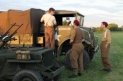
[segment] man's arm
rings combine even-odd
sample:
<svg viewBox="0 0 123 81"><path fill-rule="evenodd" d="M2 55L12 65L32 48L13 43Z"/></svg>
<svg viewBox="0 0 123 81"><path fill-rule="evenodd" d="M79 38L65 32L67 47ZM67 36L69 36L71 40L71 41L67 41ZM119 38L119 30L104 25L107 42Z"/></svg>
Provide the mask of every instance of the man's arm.
<svg viewBox="0 0 123 81"><path fill-rule="evenodd" d="M40 22L43 22L44 20L44 16L42 16L42 19L41 17Z"/></svg>
<svg viewBox="0 0 123 81"><path fill-rule="evenodd" d="M107 36L106 40L107 38L106 49L108 46L111 42L111 36L110 31L107 31Z"/></svg>
<svg viewBox="0 0 123 81"><path fill-rule="evenodd" d="M83 29L82 32L82 36L83 34L82 42L85 41L85 35Z"/></svg>
<svg viewBox="0 0 123 81"><path fill-rule="evenodd" d="M73 43L74 42L75 34L75 29L73 29L71 33L70 39L70 43Z"/></svg>
<svg viewBox="0 0 123 81"><path fill-rule="evenodd" d="M54 18L53 21L54 26L55 25L57 24L56 19L53 15Z"/></svg>
<svg viewBox="0 0 123 81"><path fill-rule="evenodd" d="M107 44L110 44L111 42L111 35L109 30L107 33Z"/></svg>

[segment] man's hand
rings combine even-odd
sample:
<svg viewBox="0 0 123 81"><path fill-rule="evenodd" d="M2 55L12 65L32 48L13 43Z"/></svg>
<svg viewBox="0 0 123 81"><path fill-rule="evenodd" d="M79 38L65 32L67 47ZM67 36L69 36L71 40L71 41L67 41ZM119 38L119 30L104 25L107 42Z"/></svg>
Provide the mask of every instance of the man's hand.
<svg viewBox="0 0 123 81"><path fill-rule="evenodd" d="M70 43L73 43L73 41L74 40L70 39Z"/></svg>
<svg viewBox="0 0 123 81"><path fill-rule="evenodd" d="M108 48L109 44L108 43L104 46L107 48Z"/></svg>

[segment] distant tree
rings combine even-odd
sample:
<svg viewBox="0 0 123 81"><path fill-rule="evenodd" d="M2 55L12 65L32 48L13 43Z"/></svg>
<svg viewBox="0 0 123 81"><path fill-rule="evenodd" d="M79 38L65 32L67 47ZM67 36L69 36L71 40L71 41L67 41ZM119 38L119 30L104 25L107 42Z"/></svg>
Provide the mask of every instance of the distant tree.
<svg viewBox="0 0 123 81"><path fill-rule="evenodd" d="M118 31L122 31L122 28L121 27L116 30Z"/></svg>
<svg viewBox="0 0 123 81"><path fill-rule="evenodd" d="M114 23L110 23L108 26L108 28L112 31L123 31L123 26L119 27L118 26L118 25ZM92 30L95 32L101 32L102 30L102 28L98 27L92 27Z"/></svg>
<svg viewBox="0 0 123 81"><path fill-rule="evenodd" d="M98 27L96 28L96 32L101 32L102 30L102 28Z"/></svg>
<svg viewBox="0 0 123 81"><path fill-rule="evenodd" d="M114 23L112 23L108 25L108 28L112 31L118 31L118 25Z"/></svg>
<svg viewBox="0 0 123 81"><path fill-rule="evenodd" d="M95 33L96 31L96 27L92 27L92 29Z"/></svg>
<svg viewBox="0 0 123 81"><path fill-rule="evenodd" d="M123 30L123 26L121 26L122 32Z"/></svg>

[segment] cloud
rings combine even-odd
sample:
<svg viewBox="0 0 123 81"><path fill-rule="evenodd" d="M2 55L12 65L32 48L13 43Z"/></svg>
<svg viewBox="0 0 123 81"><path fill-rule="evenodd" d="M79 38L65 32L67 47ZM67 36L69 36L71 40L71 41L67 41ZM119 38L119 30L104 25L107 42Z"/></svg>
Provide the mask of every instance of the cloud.
<svg viewBox="0 0 123 81"><path fill-rule="evenodd" d="M95 18L95 22L99 21L99 20L101 21L106 19L110 21L120 22L123 21L123 14L122 16L123 12L123 0L104 0L106 1L102 0L78 0L74 1L68 0L49 0L51 1L47 0L1 0L0 3L0 11L5 11L9 9L24 10L26 10L32 8L39 8L41 9L48 10L49 7L54 7L55 9L66 10L70 10L77 11L83 14L84 16L85 14L85 21L87 24L87 26L90 20L92 22ZM96 24L91 23L94 25ZM123 24L123 23L121 23L119 24Z"/></svg>

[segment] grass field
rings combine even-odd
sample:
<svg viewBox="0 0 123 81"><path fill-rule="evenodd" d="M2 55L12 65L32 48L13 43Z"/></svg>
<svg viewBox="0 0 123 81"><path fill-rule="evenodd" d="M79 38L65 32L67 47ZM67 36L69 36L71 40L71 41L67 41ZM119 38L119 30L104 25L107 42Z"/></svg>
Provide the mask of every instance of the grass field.
<svg viewBox="0 0 123 81"><path fill-rule="evenodd" d="M112 36L112 42L110 50L110 55L109 55L112 66L112 70L114 70L110 73L99 71L99 70L103 68L100 55L100 49L99 52L96 53L94 58L91 62L89 68L87 70L83 71L83 75L80 77L75 78L73 79L69 79L68 76L69 75L72 73L70 70L65 69L61 76L60 77L59 81L123 81L123 32L111 32ZM98 36L99 40L99 43L100 45L101 33L95 33L95 36Z"/></svg>

